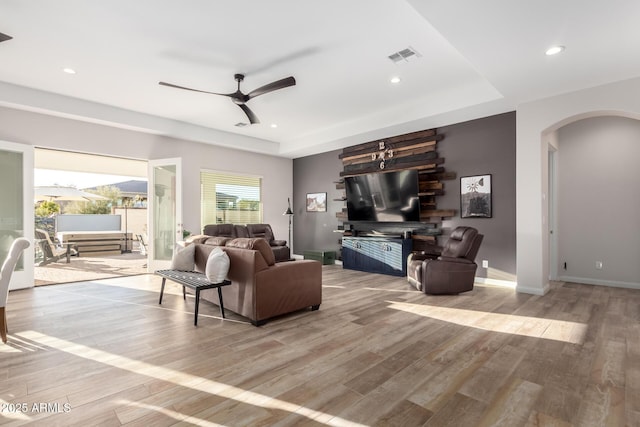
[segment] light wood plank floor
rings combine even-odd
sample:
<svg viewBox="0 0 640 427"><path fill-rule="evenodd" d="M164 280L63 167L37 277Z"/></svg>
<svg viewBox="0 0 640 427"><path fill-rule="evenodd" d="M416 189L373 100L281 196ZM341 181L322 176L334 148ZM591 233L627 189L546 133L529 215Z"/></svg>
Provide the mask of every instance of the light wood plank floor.
<svg viewBox="0 0 640 427"><path fill-rule="evenodd" d="M513 290L477 285L474 291L457 296L427 296L409 288L404 279L343 270L338 266L324 266L323 271L323 302L318 312L305 311L283 317L256 328L234 314L221 321L218 307L203 300L198 327L193 327L193 297L183 301L180 287L170 284L161 307L157 303L160 279L150 275L42 287L10 293L8 306L9 344L0 345L0 383L1 425L86 426L90 425L121 426L201 425L252 426L390 425L407 426L640 426L640 291L564 283L556 283L545 297L517 294Z"/></svg>

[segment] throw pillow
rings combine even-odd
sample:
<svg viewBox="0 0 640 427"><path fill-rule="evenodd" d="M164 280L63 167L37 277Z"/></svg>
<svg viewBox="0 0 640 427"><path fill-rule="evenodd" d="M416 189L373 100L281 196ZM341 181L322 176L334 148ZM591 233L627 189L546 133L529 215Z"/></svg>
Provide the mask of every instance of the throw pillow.
<svg viewBox="0 0 640 427"><path fill-rule="evenodd" d="M227 254L219 247L215 247L210 253L208 257L205 269L205 274L208 280L212 283L220 283L226 279L230 266L230 260Z"/></svg>
<svg viewBox="0 0 640 427"><path fill-rule="evenodd" d="M177 245L176 246L172 259L170 268L174 270L185 271L193 271L195 268L195 245L191 244L183 248Z"/></svg>

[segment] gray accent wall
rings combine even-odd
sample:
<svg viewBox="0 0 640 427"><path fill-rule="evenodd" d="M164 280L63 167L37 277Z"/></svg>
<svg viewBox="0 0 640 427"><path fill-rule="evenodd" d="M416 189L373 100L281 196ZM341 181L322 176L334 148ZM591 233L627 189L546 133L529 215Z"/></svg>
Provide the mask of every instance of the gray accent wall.
<svg viewBox="0 0 640 427"><path fill-rule="evenodd" d="M446 232L460 225L477 228L484 238L476 260L478 268L475 276L492 280L512 282L516 281L516 131L516 112L512 112L438 128L438 132L444 135L444 139L438 143L438 152L445 160L444 165L447 171L457 172L457 180L445 181L445 195L438 199L438 208L456 208L457 216L442 223ZM492 218L460 218L460 178L466 176L492 174ZM488 261L488 268L482 268L482 260Z"/></svg>
<svg viewBox="0 0 640 427"><path fill-rule="evenodd" d="M511 112L485 118L438 128L438 133L444 134L444 139L438 143L438 152L445 160L445 170L458 173L455 180L444 181L445 195L438 198L438 209L456 209L457 216L442 223L445 233L459 225L466 225L478 228L485 237L477 259L479 266L476 276L499 281L516 282L516 184L515 180L516 112ZM342 150L295 159L293 163L294 219L294 253L301 254L308 249L338 249L340 236L333 231L339 225L334 213L343 208L344 202L332 200L341 197L343 191L335 189L334 181L338 180L343 165L338 157ZM480 174L491 174L493 191L492 218L460 218L460 177ZM306 213L305 208L305 193L328 192L329 205L326 213ZM481 267L481 260L487 260L489 264L488 270Z"/></svg>
<svg viewBox="0 0 640 427"><path fill-rule="evenodd" d="M333 250L337 252L340 247L341 234L335 231L339 225L335 214L345 206L345 202L333 200L342 197L343 190L337 190L335 182L339 180L342 169L342 162L338 157L342 150L337 150L301 158L293 160L293 208L294 213L293 222L293 250L295 254L302 255L305 250ZM306 212L306 193L327 192L327 212Z"/></svg>

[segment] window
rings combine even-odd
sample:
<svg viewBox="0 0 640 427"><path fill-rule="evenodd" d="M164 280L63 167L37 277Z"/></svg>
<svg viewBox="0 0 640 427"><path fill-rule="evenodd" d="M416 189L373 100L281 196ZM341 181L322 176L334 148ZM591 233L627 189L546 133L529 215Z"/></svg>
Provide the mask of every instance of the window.
<svg viewBox="0 0 640 427"><path fill-rule="evenodd" d="M253 223L262 223L261 184L261 177L247 176L225 173L201 171L201 214L202 228L208 224L216 224L227 223L243 225Z"/></svg>

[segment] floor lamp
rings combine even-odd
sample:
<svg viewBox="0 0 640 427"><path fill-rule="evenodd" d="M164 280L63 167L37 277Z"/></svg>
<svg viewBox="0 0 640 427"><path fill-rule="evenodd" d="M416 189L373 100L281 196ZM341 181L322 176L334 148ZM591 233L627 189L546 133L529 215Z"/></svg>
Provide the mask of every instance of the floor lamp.
<svg viewBox="0 0 640 427"><path fill-rule="evenodd" d="M292 249L293 248L292 241L292 237L291 233L292 229L292 217L294 214L291 208L290 202L290 198L288 198L288 205L287 210L282 214L288 216L288 224L289 240L288 242L290 250L290 259L293 252Z"/></svg>

